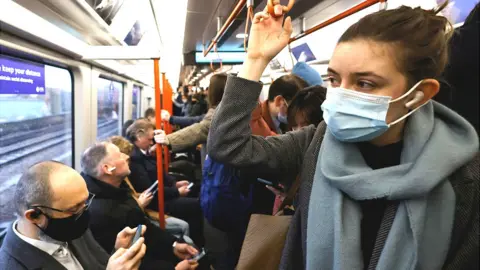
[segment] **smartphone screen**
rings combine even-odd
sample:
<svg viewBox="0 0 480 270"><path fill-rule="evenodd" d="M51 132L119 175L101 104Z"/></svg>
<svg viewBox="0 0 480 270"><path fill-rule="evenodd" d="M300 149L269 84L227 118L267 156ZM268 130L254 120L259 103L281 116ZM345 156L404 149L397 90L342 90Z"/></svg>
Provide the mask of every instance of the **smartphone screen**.
<svg viewBox="0 0 480 270"><path fill-rule="evenodd" d="M154 192L154 189L158 189L158 182L156 182L152 184L147 190L147 192L152 193L150 192Z"/></svg>
<svg viewBox="0 0 480 270"><path fill-rule="evenodd" d="M278 183L274 183L272 182L261 178L257 178L257 181L261 183L265 184L274 188L278 190L283 192L283 188L278 185Z"/></svg>
<svg viewBox="0 0 480 270"><path fill-rule="evenodd" d="M272 182L261 178L257 178L257 181L270 186L273 186L273 183Z"/></svg>
<svg viewBox="0 0 480 270"><path fill-rule="evenodd" d="M141 237L142 227L141 223L140 225L137 226L137 229L135 235L132 239L130 243L130 247Z"/></svg>

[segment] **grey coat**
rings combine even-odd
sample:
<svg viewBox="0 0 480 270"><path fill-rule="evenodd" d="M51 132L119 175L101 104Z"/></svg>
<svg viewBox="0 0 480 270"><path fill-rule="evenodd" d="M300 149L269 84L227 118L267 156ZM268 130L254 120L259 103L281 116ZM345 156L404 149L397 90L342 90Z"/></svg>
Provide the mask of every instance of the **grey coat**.
<svg viewBox="0 0 480 270"><path fill-rule="evenodd" d="M253 136L249 125L251 112L256 106L262 87L260 83L230 76L227 81L225 92L221 103L212 122L211 130L208 140L208 153L214 159L220 162L249 169L294 174L301 173L302 184L299 193L296 211L291 223L283 253L280 269L304 269L306 264L306 246L308 211L309 203L321 140L324 128L318 128L310 126L295 132L291 132L284 135L264 138L259 136ZM478 202L479 198L480 159L478 154L474 160L452 175L450 179L456 195L456 210L450 250L444 268L449 269L477 269L479 246L478 242L479 220Z"/></svg>
<svg viewBox="0 0 480 270"><path fill-rule="evenodd" d="M215 112L216 108L210 108L205 116L202 121L189 126L171 134L167 135L170 147L173 152L179 152L198 145L199 144L204 144L201 151L202 161L202 166L206 155L206 144L213 116Z"/></svg>

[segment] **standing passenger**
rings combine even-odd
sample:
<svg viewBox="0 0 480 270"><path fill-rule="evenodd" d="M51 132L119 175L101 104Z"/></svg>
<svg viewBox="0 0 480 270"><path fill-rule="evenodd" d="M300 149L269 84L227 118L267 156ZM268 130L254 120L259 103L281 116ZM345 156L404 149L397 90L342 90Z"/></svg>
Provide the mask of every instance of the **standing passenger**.
<svg viewBox="0 0 480 270"><path fill-rule="evenodd" d="M438 77L442 74L448 59L448 41L451 26L446 18L436 15L446 4L435 11L403 6L397 9L380 11L366 16L350 27L340 38L329 64L330 89L322 106L326 125L312 126L281 136L266 137L252 136L249 125L249 115L256 105L262 86L258 81L267 65L288 43L292 30L291 18L287 18L282 28L283 16L276 18L262 12L255 16L250 35L248 55L237 77L229 77L223 101L214 118L208 143L210 156L218 161L241 167L259 168L274 171L301 173L302 183L297 210L290 227L282 258L280 269L478 269L479 193L479 171L478 138L474 128L461 116L444 106L431 100L439 91Z"/></svg>
<svg viewBox="0 0 480 270"><path fill-rule="evenodd" d="M288 104L298 91L308 86L308 84L301 78L295 75L284 75L275 80L270 86L267 100L258 105L252 113L251 124L253 135L270 136L284 133L288 131L287 112Z"/></svg>
<svg viewBox="0 0 480 270"><path fill-rule="evenodd" d="M299 91L292 100L288 109L288 122L293 131L296 131L304 127L312 125L316 127L323 121L321 106L326 97L326 88L319 86L312 86ZM273 214L274 214L283 209L279 209L283 200L286 197L284 193L280 192L273 187L267 186L268 189L277 195L274 206Z"/></svg>

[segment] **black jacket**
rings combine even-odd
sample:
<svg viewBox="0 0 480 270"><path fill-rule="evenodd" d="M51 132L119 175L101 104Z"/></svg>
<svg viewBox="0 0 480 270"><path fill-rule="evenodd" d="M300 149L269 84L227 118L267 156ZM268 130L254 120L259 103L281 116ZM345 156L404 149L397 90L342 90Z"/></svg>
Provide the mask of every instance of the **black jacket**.
<svg viewBox="0 0 480 270"><path fill-rule="evenodd" d="M113 251L117 234L127 226L132 228L137 227L140 223L146 225L145 242L147 249L146 257L142 263L142 267L154 262L162 266L162 269L172 269L177 260L173 253L173 244L176 240L176 238L153 224L149 220L134 198L132 197L131 192L127 185L124 183L118 188L91 177L82 173L87 185L89 192L96 195L89 209L91 217L90 222L90 228L95 238L102 247L108 252Z"/></svg>
<svg viewBox="0 0 480 270"><path fill-rule="evenodd" d="M17 236L13 230L12 226L9 226L5 239L0 250L0 269L11 270L37 269L60 270L65 270L66 268L50 255L26 242ZM95 270L105 269L108 262L109 256L95 240L91 233L88 229L83 236L70 242L69 246L74 255L84 269Z"/></svg>
<svg viewBox="0 0 480 270"><path fill-rule="evenodd" d="M131 173L129 179L136 191L140 193L144 191L150 187L153 183L157 181L157 169L156 158L154 157L144 155L138 147L134 146L134 148L130 157L130 167ZM164 199L166 202L179 197L179 192L175 185L175 181L171 177L164 173ZM158 209L158 205L151 204L149 207L155 210ZM151 202L156 202L156 196Z"/></svg>
<svg viewBox="0 0 480 270"><path fill-rule="evenodd" d="M480 135L479 110L479 72L479 41L480 11L479 4L475 7L463 25L455 30L450 43L450 59L442 77L447 81L441 81L441 89L435 99L449 107L467 119L475 128Z"/></svg>

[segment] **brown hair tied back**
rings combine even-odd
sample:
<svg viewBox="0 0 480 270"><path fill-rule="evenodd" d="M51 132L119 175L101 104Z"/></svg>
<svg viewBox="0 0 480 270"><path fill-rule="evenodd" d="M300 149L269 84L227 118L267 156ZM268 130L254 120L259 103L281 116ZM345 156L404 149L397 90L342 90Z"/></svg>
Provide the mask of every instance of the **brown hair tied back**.
<svg viewBox="0 0 480 270"><path fill-rule="evenodd" d="M339 43L352 41L362 39L378 42L382 42L390 44L395 47L392 51L395 55L399 70L405 73L410 87L420 80L427 78L438 78L442 73L448 61L448 46L449 40L453 32L453 27L446 17L436 15L440 12L449 4L448 0L433 10L425 10L419 7L415 8L404 6L390 10L383 10L366 16L348 28L344 34L340 38Z"/></svg>

